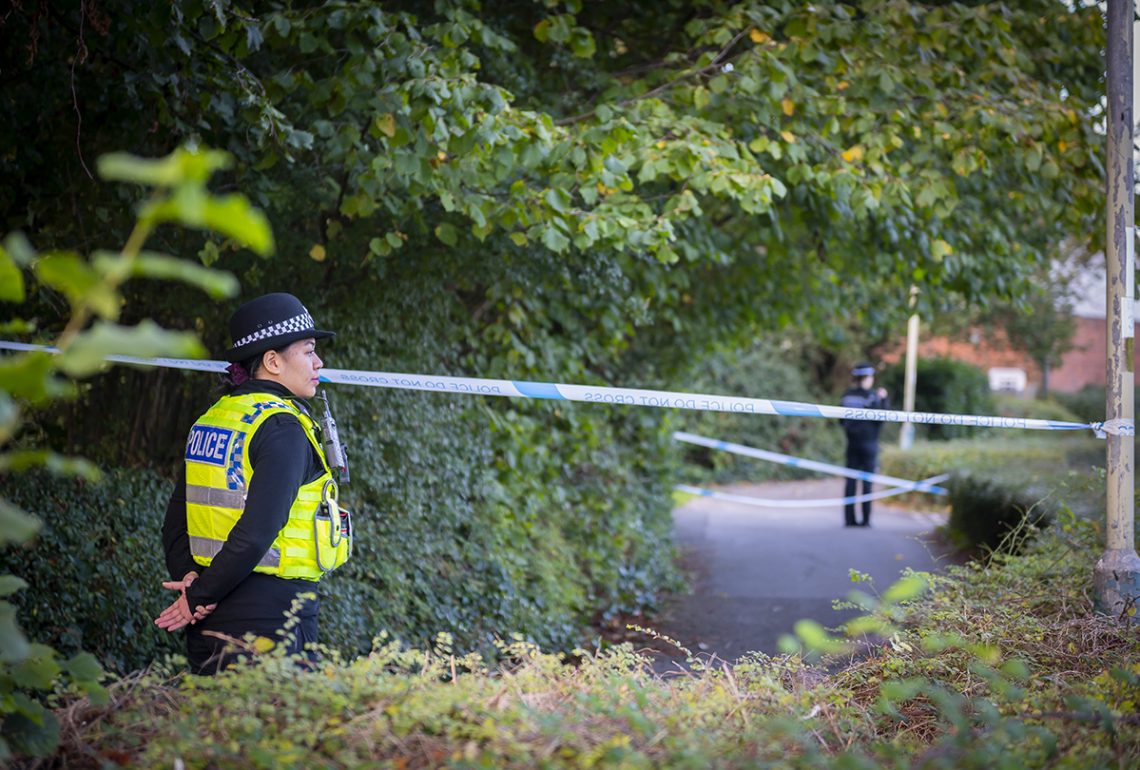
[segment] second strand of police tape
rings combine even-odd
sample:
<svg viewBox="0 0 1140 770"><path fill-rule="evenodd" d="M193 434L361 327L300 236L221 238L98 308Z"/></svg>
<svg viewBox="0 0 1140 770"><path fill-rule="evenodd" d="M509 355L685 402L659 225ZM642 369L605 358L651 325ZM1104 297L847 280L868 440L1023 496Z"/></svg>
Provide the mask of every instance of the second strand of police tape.
<svg viewBox="0 0 1140 770"><path fill-rule="evenodd" d="M773 462L791 467L796 467L864 481L889 484L893 488L877 492L840 498L822 499L773 499L727 493L689 485L675 485L675 490L704 497L769 508L804 508L847 505L882 499L912 491L919 491L946 496L949 491L937 484L949 478L949 474L942 474L920 481L913 481L886 475L866 472L821 462L806 460L783 454L681 432L675 432L672 437L680 442L703 446L735 454Z"/></svg>

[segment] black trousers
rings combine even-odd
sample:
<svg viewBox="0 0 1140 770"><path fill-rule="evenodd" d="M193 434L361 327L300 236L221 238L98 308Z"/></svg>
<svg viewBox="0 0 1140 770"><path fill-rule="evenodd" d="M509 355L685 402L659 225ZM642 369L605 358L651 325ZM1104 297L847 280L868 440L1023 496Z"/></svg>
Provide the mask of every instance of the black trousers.
<svg viewBox="0 0 1140 770"><path fill-rule="evenodd" d="M304 649L307 644L317 642L318 632L318 617L314 614L309 616L297 618L294 626L287 631L282 628L284 621L278 620L265 623L237 622L210 623L187 627L187 655L191 673L199 675L213 675L233 664L239 656L245 654L241 645L231 644L228 640L214 635L219 634L241 641L247 633L267 638L279 645L285 645L286 653L291 655L298 654L309 660L315 660L314 654Z"/></svg>
<svg viewBox="0 0 1140 770"><path fill-rule="evenodd" d="M878 448L877 444L854 444L848 443L846 458L846 466L851 469L872 473L876 471ZM869 525L871 512L871 500L864 500L862 504L862 521L856 521L856 504L852 503L845 504L844 512L845 524L849 526L862 525ZM845 497L855 497L859 479L847 478L845 486ZM862 494L871 494L872 484L867 480L862 480Z"/></svg>

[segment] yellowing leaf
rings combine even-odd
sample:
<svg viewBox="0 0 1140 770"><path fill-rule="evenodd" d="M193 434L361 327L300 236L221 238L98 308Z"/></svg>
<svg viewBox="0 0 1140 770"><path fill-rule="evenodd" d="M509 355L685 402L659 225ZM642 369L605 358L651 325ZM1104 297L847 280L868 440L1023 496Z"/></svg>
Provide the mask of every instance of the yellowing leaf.
<svg viewBox="0 0 1140 770"><path fill-rule="evenodd" d="M314 261L323 262L327 256L326 248L321 244L316 244L309 250L309 255Z"/></svg>
<svg viewBox="0 0 1140 770"><path fill-rule="evenodd" d="M447 156L446 152L440 150L437 154L437 159L440 161L445 161L447 160Z"/></svg>
<svg viewBox="0 0 1140 770"><path fill-rule="evenodd" d="M666 141L664 140L660 140L654 145L659 149L664 149L666 146Z"/></svg>
<svg viewBox="0 0 1140 770"><path fill-rule="evenodd" d="M855 145L842 153L843 160L849 163L863 160L864 152L862 147L858 145Z"/></svg>
<svg viewBox="0 0 1140 770"><path fill-rule="evenodd" d="M253 649L258 653L267 653L275 647L274 641L268 638L259 635L252 643Z"/></svg>
<svg viewBox="0 0 1140 770"><path fill-rule="evenodd" d="M1064 153L1069 145L1064 140L1058 141L1058 148L1060 152Z"/></svg>
<svg viewBox="0 0 1140 770"><path fill-rule="evenodd" d="M780 135L784 140L786 142L793 145L796 141L796 137L792 132L785 130L780 133Z"/></svg>
<svg viewBox="0 0 1140 770"><path fill-rule="evenodd" d="M939 261L944 257L953 253L953 249L951 245L945 241L940 239L935 239L931 245L931 250L933 258Z"/></svg>
<svg viewBox="0 0 1140 770"><path fill-rule="evenodd" d="M374 124L377 130L390 138L394 137L396 130L395 116L390 113L377 116L374 120Z"/></svg>
<svg viewBox="0 0 1140 770"><path fill-rule="evenodd" d="M767 34L757 29L753 28L750 32L750 39L757 44L762 44L771 40L771 37Z"/></svg>
<svg viewBox="0 0 1140 770"><path fill-rule="evenodd" d="M840 81L837 85L837 89L841 91L846 89L850 86L849 82L844 80L845 81Z"/></svg>
<svg viewBox="0 0 1140 770"><path fill-rule="evenodd" d="M784 98L781 103L783 112L787 116L792 116L795 111L795 105L793 101L788 98Z"/></svg>

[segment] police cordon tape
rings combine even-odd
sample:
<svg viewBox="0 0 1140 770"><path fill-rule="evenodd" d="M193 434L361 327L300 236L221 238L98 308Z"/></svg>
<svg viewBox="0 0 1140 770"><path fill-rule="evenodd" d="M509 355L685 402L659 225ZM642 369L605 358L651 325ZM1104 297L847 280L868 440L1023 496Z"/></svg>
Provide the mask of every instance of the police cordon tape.
<svg viewBox="0 0 1140 770"><path fill-rule="evenodd" d="M333 369L321 369L320 378L324 382L432 392L575 401L579 402L742 413L925 424L1063 431L1091 429L1101 438L1106 434L1135 436L1135 426L1133 420L1117 419L1104 422L1085 423L1012 417L967 415L850 408L798 402L667 391L524 381ZM223 372L226 362L144 357L107 356L108 361L147 367L161 367ZM46 346L0 341L0 349L24 351L59 352Z"/></svg>
<svg viewBox="0 0 1140 770"><path fill-rule="evenodd" d="M913 481L882 474L866 472L826 463L798 458L787 455L720 440L712 439L684 432L675 432L672 437L678 441L725 451L733 454L765 460L792 467L818 471L833 475L889 485L905 491L917 491L947 496L948 490L929 481Z"/></svg>
<svg viewBox="0 0 1140 770"><path fill-rule="evenodd" d="M836 506L861 503L867 501L878 500L912 491L905 488L895 488L873 493L849 497L826 499L772 499L726 493L688 485L674 485L675 490L703 497L722 500L759 507L774 508L810 508ZM948 473L926 479L919 483L932 484L949 479Z"/></svg>

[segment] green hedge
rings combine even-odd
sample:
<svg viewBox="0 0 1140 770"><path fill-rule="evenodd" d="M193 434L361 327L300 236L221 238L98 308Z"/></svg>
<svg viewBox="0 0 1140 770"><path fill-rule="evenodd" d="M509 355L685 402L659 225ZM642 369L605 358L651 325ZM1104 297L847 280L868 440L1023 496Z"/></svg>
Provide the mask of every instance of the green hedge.
<svg viewBox="0 0 1140 770"><path fill-rule="evenodd" d="M623 613L635 614L654 607L661 589L677 586L670 534L669 495L659 472L672 448L660 428L659 415L598 407L576 410L540 403L494 405L476 398L463 402L447 396L373 391L342 402L339 417L342 426L352 425L353 478L344 495L358 522L353 560L322 584L321 640L351 655L368 649L375 634L385 630L414 644L430 640L438 631L449 631L463 649L487 648L494 639L517 633L551 648L569 648L584 641L590 622ZM159 586L165 574L160 541L161 522L172 483L153 471L118 469L96 484L32 473L4 478L7 497L46 523L36 544L6 553L13 571L31 585L15 596L28 635L68 652L86 649L118 672L139 668L165 653L181 651L181 640L156 631L150 623L170 598ZM383 429L361 430L361 426L383 421ZM642 447L639 455L622 450L628 444Z"/></svg>
<svg viewBox="0 0 1140 770"><path fill-rule="evenodd" d="M1000 432L994 429L982 437L941 442L916 442L910 450L903 450L896 446L884 446L879 460L884 473L909 478L924 478L938 474L959 471L1018 472L1028 476L1054 477L1068 470L1087 471L1088 466L1098 461L1103 465L1103 444L1092 437L1091 431L1087 437L1050 432L1045 433L1008 430Z"/></svg>
<svg viewBox="0 0 1140 770"><path fill-rule="evenodd" d="M1102 515L1104 508L1104 483L1100 471L1104 462L1104 444L1090 436L1049 433L1038 435L995 435L942 442L918 442L907 452L895 447L885 447L881 459L882 473L917 479L951 472L949 504L951 508L949 528L968 547L996 547L1008 531L1023 521L1025 512L1032 511L1031 519L1045 521L1062 505L1087 518Z"/></svg>
<svg viewBox="0 0 1140 770"><path fill-rule="evenodd" d="M107 667L121 672L141 667L162 654L184 650L181 639L154 628L152 621L172 598L160 585L166 577L161 541L161 526L172 483L152 471L120 470L107 473L99 483L57 478L39 470L2 478L7 499L44 521L39 536L22 547L6 549L4 556L12 573L26 580L30 586L12 597L21 624L30 638L57 648L66 655L83 650L94 653Z"/></svg>
<svg viewBox="0 0 1140 770"><path fill-rule="evenodd" d="M956 414L992 414L994 406L986 374L972 365L949 358L919 358L916 369L915 411ZM916 436L933 440L946 440L976 435L979 429L953 425L916 425ZM896 408L900 408L904 386L904 366L902 362L885 369L879 381L891 393Z"/></svg>
<svg viewBox="0 0 1140 770"><path fill-rule="evenodd" d="M1106 413L1106 390L1104 386L1089 385L1074 393L1052 392L1050 397L1078 416L1082 422L1103 421ZM1134 403L1139 403L1140 386L1134 393Z"/></svg>
<svg viewBox="0 0 1140 770"><path fill-rule="evenodd" d="M1012 395L999 393L994 395L995 410L998 415L1027 419L1038 419L1074 422L1088 422L1091 420L1082 417L1074 412L1063 403L1051 397L1046 399L1032 398L1022 398Z"/></svg>
<svg viewBox="0 0 1140 770"><path fill-rule="evenodd" d="M1038 531L1051 523L1056 518L1057 502L1048 496L1042 486L1028 486L995 476L958 474L948 482L951 511L948 524L950 530L966 547L1015 551Z"/></svg>

